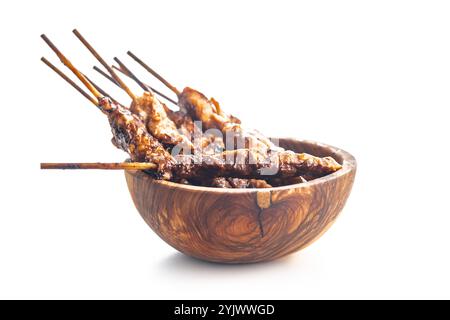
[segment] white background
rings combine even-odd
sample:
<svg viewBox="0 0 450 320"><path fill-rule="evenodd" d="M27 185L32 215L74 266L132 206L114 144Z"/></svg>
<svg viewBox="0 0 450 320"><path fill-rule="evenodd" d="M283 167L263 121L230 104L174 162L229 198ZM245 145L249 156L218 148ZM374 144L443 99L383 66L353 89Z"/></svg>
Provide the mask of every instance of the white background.
<svg viewBox="0 0 450 320"><path fill-rule="evenodd" d="M1 105L0 298L289 298L450 298L449 117L450 111L450 3L446 1L229 1L220 3L209 1L130 1L16 1L2 4L0 12L1 48ZM272 263L238 266L210 264L184 257L160 240L141 219L131 202L122 172L78 171L39 171L39 161L122 161L126 156L110 144L110 132L105 117L39 61L42 54L56 63L57 59L38 36L44 32L84 71L122 99L126 98L90 70L95 60L70 32L75 26L110 60L117 54L136 71L140 69L125 56L126 50L131 49L180 88L188 84L221 101L223 108L239 116L248 127L256 127L268 135L287 136L317 140L341 147L354 154L360 164L351 197L336 224L317 242L300 253ZM147 81L153 81L149 75L139 73Z"/></svg>

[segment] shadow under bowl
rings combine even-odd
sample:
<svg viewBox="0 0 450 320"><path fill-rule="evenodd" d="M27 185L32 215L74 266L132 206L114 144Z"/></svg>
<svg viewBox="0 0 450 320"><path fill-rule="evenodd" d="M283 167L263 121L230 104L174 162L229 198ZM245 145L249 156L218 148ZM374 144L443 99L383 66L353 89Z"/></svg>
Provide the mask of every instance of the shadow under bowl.
<svg viewBox="0 0 450 320"><path fill-rule="evenodd" d="M333 223L343 208L351 191L356 171L356 160L352 155L340 149L321 143L284 138L279 140L279 146L299 153L304 152L320 157L331 156L344 167L340 170L327 176L304 183L264 189L227 189L192 186L154 179L143 171L126 171L125 174L128 187L136 208L149 226L167 243L184 254L207 261L225 263L250 263L273 260L303 249L321 236Z"/></svg>

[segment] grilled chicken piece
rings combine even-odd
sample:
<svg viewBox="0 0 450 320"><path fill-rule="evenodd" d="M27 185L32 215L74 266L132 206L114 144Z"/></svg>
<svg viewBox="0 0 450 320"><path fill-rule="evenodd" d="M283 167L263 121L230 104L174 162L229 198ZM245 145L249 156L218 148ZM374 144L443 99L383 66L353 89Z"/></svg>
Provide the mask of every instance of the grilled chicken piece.
<svg viewBox="0 0 450 320"><path fill-rule="evenodd" d="M132 161L137 162L151 162L157 164L158 167L155 174L157 178L164 179L170 179L172 176L171 170L175 162L174 158L167 152L159 141L149 134L144 123L135 115L128 110L114 103L108 98L103 98L99 103L99 107L108 117L113 135L113 144L129 154Z"/></svg>
<svg viewBox="0 0 450 320"><path fill-rule="evenodd" d="M201 93L188 87L180 93L178 105L184 110L195 120L201 121L205 130L210 129L217 129L221 131L225 141L225 146L226 150L233 150L243 148L254 149L264 153L268 153L272 151L282 151L283 149L277 146L268 139L259 133L246 130L241 125L240 120L223 112L218 103L213 99L209 99Z"/></svg>

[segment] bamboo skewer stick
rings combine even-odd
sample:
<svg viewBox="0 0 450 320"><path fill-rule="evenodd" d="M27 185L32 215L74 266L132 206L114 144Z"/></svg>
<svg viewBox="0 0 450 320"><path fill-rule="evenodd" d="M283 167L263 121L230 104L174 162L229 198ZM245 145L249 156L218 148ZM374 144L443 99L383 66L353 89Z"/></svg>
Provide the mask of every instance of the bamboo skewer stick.
<svg viewBox="0 0 450 320"><path fill-rule="evenodd" d="M40 163L40 169L46 169L44 170L53 169L60 169L64 170L69 169L88 169L111 170L152 170L157 168L157 165L153 163L129 162L113 163L104 163L97 162L93 163Z"/></svg>
<svg viewBox="0 0 450 320"><path fill-rule="evenodd" d="M139 64L155 77L159 80L165 85L178 96L180 95L180 91L174 86L171 84L165 79L150 67L146 64L140 59L130 51L128 51L127 54L131 57Z"/></svg>
<svg viewBox="0 0 450 320"><path fill-rule="evenodd" d="M95 105L98 106L98 102L80 87L72 80L60 70L46 59L47 58L42 57L41 60L42 61L62 78L67 82L85 97L91 102ZM114 99L106 92L92 81L86 76L75 68L73 69L88 81L86 82L93 87L93 88L99 92L100 96L101 97L106 96L110 98L113 102L121 106L123 106Z"/></svg>
<svg viewBox="0 0 450 320"><path fill-rule="evenodd" d="M114 61L116 61L120 68L126 72L132 80L134 80L144 91L148 91L153 93L153 90L152 90L138 79L120 60L116 57L113 57Z"/></svg>
<svg viewBox="0 0 450 320"><path fill-rule="evenodd" d="M71 70L88 89L97 99L99 99L103 98L102 94L77 70L73 65L59 50L48 38L45 34L42 34L41 37L47 44L55 53L59 58L63 64Z"/></svg>
<svg viewBox="0 0 450 320"><path fill-rule="evenodd" d="M46 59L47 58L42 57L41 60L42 61L50 68L62 78L67 82L80 93L87 99L95 105L99 104L97 103L96 99L91 96L86 92L72 80L67 76L60 70Z"/></svg>
<svg viewBox="0 0 450 320"><path fill-rule="evenodd" d="M93 69L112 82L121 89L120 84L113 78L108 74L96 66L94 66Z"/></svg>
<svg viewBox="0 0 450 320"><path fill-rule="evenodd" d="M120 85L123 88L133 101L137 98L136 97L132 91L129 88L122 80L98 53L76 29L74 29L73 32L76 36L84 45L94 56L106 69L111 75Z"/></svg>
<svg viewBox="0 0 450 320"><path fill-rule="evenodd" d="M99 86L88 77L87 76L83 74L88 81L103 95L106 97L108 97L116 104L121 105L119 106L126 108L121 104L108 93Z"/></svg>
<svg viewBox="0 0 450 320"><path fill-rule="evenodd" d="M167 100L175 105L177 105L177 102L172 99L156 89L147 84L143 83L147 88L146 90L148 90L148 89L152 91L163 98ZM94 66L94 70L95 70L111 81L114 82L114 79L112 78L100 69L98 67ZM130 78L132 78L130 74L120 68L113 65L112 68L118 71L124 75Z"/></svg>

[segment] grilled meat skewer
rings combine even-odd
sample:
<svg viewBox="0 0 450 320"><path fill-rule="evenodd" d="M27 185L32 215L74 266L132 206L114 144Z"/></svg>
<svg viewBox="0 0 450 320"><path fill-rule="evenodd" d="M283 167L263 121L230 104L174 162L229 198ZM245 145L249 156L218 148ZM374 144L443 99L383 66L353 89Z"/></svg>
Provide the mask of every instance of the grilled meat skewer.
<svg viewBox="0 0 450 320"><path fill-rule="evenodd" d="M158 138L161 130L165 130L168 135L173 137L172 141L167 142L167 136L161 135L161 139L166 140L165 144L171 146L182 143L185 151L188 149L206 154L213 154L224 150L224 143L221 136L210 132L202 133L200 128L196 125L190 116L182 110L176 111L171 110L167 106L152 95L151 99L149 98L140 101L141 103L134 102L131 107L131 111L139 116L147 125L149 131ZM120 67L112 67L135 81L147 92L151 93L155 90L138 79L119 59L115 58L116 61ZM110 80L114 82L112 78L108 76L99 69L94 68ZM176 128L180 132L174 132ZM188 142L193 142L193 145Z"/></svg>
<svg viewBox="0 0 450 320"><path fill-rule="evenodd" d="M249 149L240 149L238 150L226 151L219 154L211 155L203 155L199 157L188 155L178 155L174 157L177 164L172 167L174 175L180 178L186 178L195 177L199 178L206 177L229 177L252 178L285 178L306 175L312 178L318 178L335 172L343 167L331 157L326 157L322 158L303 153L298 154L291 151L276 152L270 155L265 155Z"/></svg>
<svg viewBox="0 0 450 320"><path fill-rule="evenodd" d="M76 75L95 97L96 99L91 100L108 118L113 134L113 144L117 147L127 152L133 161L138 162L149 162L154 163L157 167L155 171L156 177L163 179L171 179L171 167L174 163L174 159L155 138L148 133L144 124L137 116L132 114L130 111L115 103L109 98L102 95L87 79L56 47L45 35L41 35L43 39L55 53L64 65L65 65ZM130 90L130 96L134 96Z"/></svg>
<svg viewBox="0 0 450 320"><path fill-rule="evenodd" d="M225 145L227 150L232 150L242 148L246 148L257 149L261 152L268 153L272 151L283 151L283 149L277 146L261 134L256 132L246 130L242 127L239 119L231 115L224 113L219 104L214 98L209 99L203 94L198 91L188 87L184 88L181 92L155 71L130 51L126 52L144 68L164 84L178 96L178 105L182 111L187 113L195 120L201 121L204 130L213 129L217 129L221 131L225 139Z"/></svg>
<svg viewBox="0 0 450 320"><path fill-rule="evenodd" d="M180 94L178 103L181 109L186 109L193 119L201 121L203 125L206 129L217 129L221 131L226 140L225 144L227 150L241 148L247 148L256 149L263 153L267 153L273 151L282 151L283 149L275 145L272 141L261 134L253 131L249 131L243 128L240 121L236 121L235 117L225 114L213 98L209 99L204 95L198 91L186 86Z"/></svg>
<svg viewBox="0 0 450 320"><path fill-rule="evenodd" d="M247 180L271 177L286 178L297 177L303 174L314 179L339 170L341 166L330 157L320 158L305 154L297 154L291 151L269 152L263 152L259 149L240 149L209 155L201 154L172 156L164 147L159 138L154 136L139 116L136 108L140 106L146 106L145 111L159 102L150 92L141 97L136 97L122 81L121 86L133 100L135 114L128 109L112 101L109 97L105 97L83 74L79 72L65 56L43 35L42 37L68 68L78 77L94 96L95 99L84 93L85 97L92 102L108 117L113 135L113 142L115 146L127 152L133 162L150 162L156 168L150 172L158 179L172 179L181 181L186 180L210 179L219 185L225 177L228 184L233 187L266 186L265 182ZM79 38L102 63L106 64L90 45L76 32ZM166 129L161 127L163 122L159 122L159 127L154 127L153 131ZM72 83L58 70L59 74L76 88L78 87ZM165 112L164 106L160 102L158 111ZM104 170L114 167L116 169L121 166L103 166ZM52 69L57 70L44 60ZM121 79L116 74L114 79ZM220 113L220 106L215 110ZM78 86L79 91L83 93Z"/></svg>

